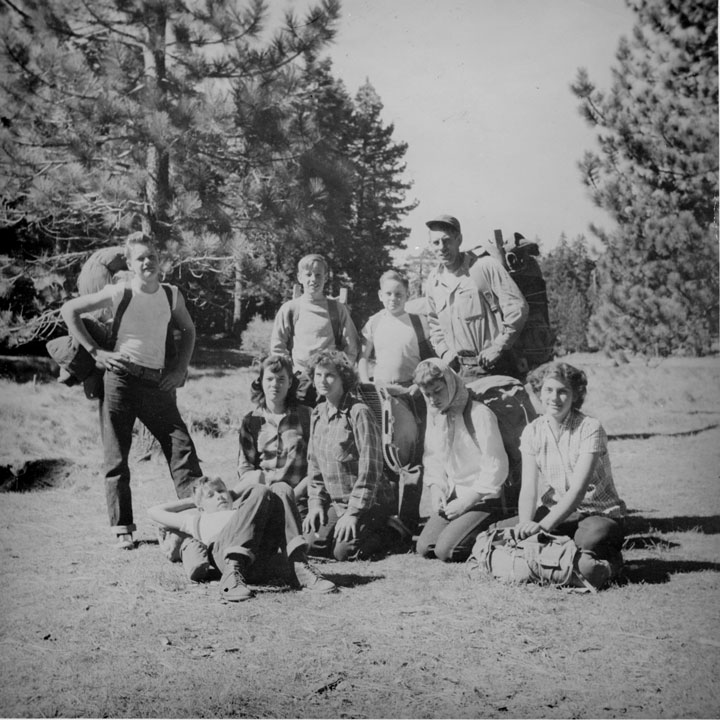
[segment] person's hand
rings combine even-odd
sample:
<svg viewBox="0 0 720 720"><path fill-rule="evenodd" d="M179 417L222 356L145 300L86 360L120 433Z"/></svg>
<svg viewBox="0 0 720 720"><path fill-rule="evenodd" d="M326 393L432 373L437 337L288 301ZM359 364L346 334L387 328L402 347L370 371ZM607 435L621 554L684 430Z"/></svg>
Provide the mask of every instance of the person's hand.
<svg viewBox="0 0 720 720"><path fill-rule="evenodd" d="M445 504L443 515L448 520L454 520L461 516L470 510L477 502L476 498L456 498Z"/></svg>
<svg viewBox="0 0 720 720"><path fill-rule="evenodd" d="M483 369L489 371L495 366L500 358L501 350L491 346L481 351L478 356L478 362Z"/></svg>
<svg viewBox="0 0 720 720"><path fill-rule="evenodd" d="M515 526L514 531L515 537L519 540L525 539L543 531L543 529L539 523L532 521L519 523Z"/></svg>
<svg viewBox="0 0 720 720"><path fill-rule="evenodd" d="M335 526L334 535L335 542L350 542L357 537L357 532L358 520L357 516L346 513L340 517Z"/></svg>
<svg viewBox="0 0 720 720"><path fill-rule="evenodd" d="M327 515L326 510L322 507L315 507L310 509L303 523L302 528L304 533L308 534L312 532L316 532L327 523Z"/></svg>
<svg viewBox="0 0 720 720"><path fill-rule="evenodd" d="M431 507L434 513L439 513L444 508L445 502L445 498L444 493L441 488L437 485L430 485L430 497Z"/></svg>
<svg viewBox="0 0 720 720"><path fill-rule="evenodd" d="M185 380L185 371L180 368L175 368L164 373L159 384L160 389L167 392L174 390L183 385Z"/></svg>
<svg viewBox="0 0 720 720"><path fill-rule="evenodd" d="M91 354L97 366L109 370L123 370L127 361L125 357L118 352L110 351L98 348Z"/></svg>

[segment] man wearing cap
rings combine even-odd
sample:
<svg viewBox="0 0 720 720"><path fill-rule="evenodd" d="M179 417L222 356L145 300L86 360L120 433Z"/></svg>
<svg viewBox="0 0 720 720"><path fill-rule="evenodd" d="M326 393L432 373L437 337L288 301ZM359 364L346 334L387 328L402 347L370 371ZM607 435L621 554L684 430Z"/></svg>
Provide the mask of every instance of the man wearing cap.
<svg viewBox="0 0 720 720"><path fill-rule="evenodd" d="M524 379L524 374L514 361L510 349L524 326L528 313L528 305L518 287L502 264L488 253L461 252L462 235L459 221L451 215L441 215L425 223L430 230L431 244L440 263L428 278L426 291L431 342L437 354L468 379L489 373L507 375Z"/></svg>

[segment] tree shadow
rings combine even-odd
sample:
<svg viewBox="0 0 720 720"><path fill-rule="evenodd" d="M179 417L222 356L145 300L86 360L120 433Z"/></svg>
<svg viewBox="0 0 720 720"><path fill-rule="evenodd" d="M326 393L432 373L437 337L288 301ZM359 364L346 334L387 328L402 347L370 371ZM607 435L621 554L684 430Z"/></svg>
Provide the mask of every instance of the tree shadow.
<svg viewBox="0 0 720 720"><path fill-rule="evenodd" d="M681 516L669 518L646 518L635 515L631 512L625 520L625 535L654 533L687 532L692 531L707 534L720 534L720 516Z"/></svg>
<svg viewBox="0 0 720 720"><path fill-rule="evenodd" d="M661 584L669 582L672 576L676 574L709 571L720 572L720 563L701 561L680 560L676 561L653 559L628 561L623 568L622 576L617 581L617 585L634 584Z"/></svg>
<svg viewBox="0 0 720 720"><path fill-rule="evenodd" d="M385 579L385 575L374 575L370 576L353 573L328 573L323 567L322 575L327 579L335 583L338 587L347 588L352 588L367 585L373 582Z"/></svg>
<svg viewBox="0 0 720 720"><path fill-rule="evenodd" d="M641 550L645 549L658 550L666 550L679 547L680 543L673 542L657 536L649 535L641 535L639 536L626 536L623 546L623 550Z"/></svg>

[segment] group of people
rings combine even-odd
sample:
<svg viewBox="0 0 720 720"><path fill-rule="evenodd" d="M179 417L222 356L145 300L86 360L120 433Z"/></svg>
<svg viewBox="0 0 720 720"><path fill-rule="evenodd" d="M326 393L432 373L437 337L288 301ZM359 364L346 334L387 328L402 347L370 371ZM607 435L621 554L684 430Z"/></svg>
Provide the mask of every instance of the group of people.
<svg viewBox="0 0 720 720"><path fill-rule="evenodd" d="M148 513L161 527L168 555L181 561L190 580L203 581L220 571L220 595L226 601L243 601L254 595L249 586L283 561L295 586L323 594L337 589L308 559L315 555L341 560L370 559L388 550L396 539L397 482L384 464L379 424L356 390L359 381L380 384L416 409L425 432L421 463L431 511L415 540L416 553L449 561L465 561L478 534L492 525L513 526L521 539L541 532L568 533L582 549L614 562L620 557L625 509L613 483L604 431L599 422L580 413L588 382L582 371L557 361L541 366L527 377L511 350L527 316L526 300L502 264L488 254L461 252L462 235L458 219L445 214L426 223L440 263L427 280L424 313L407 313L408 282L401 274L390 270L380 277L379 298L383 306L358 333L345 305L324 295L329 266L321 255L304 256L297 269L303 295L283 304L275 319L268 357L261 361L252 388L253 407L240 424L237 478L231 483L203 475L191 437L176 407L175 390L184 381L196 334L180 292L160 284L158 254L152 239L138 232L128 237L126 247L132 299L124 310L112 349L102 349L84 327L81 315L105 308L115 315L125 291L117 284L67 302L61 311L71 333L105 369L101 417L108 513L120 548L132 548L134 530L128 461L134 419L140 419L158 440L168 462L179 500L152 507ZM525 427L521 438L522 480L517 516L509 518L502 494L510 465L495 414L467 390L466 383L490 373L528 379L544 413ZM179 348L171 366L165 365L165 343L172 326L180 332Z"/></svg>

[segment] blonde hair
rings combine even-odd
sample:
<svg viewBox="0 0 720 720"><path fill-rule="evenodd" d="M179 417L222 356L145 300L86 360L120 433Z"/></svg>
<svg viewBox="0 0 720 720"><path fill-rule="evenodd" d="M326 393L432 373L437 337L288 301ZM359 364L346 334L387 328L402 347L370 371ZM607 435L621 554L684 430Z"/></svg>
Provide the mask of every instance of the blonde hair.
<svg viewBox="0 0 720 720"><path fill-rule="evenodd" d="M228 489L223 480L218 476L210 476L204 475L196 479L193 490L195 503L201 510L201 506L209 491L210 490L227 491Z"/></svg>
<svg viewBox="0 0 720 720"><path fill-rule="evenodd" d="M318 254L308 254L301 258L298 264L298 273L312 268L315 263L321 264L324 268L325 274L329 274L329 267L327 262L323 256Z"/></svg>
<svg viewBox="0 0 720 720"><path fill-rule="evenodd" d="M125 254L126 260L132 260L132 248L136 245L146 245L152 248L157 252L158 248L157 244L153 238L141 231L136 231L127 236L125 243Z"/></svg>
<svg viewBox="0 0 720 720"><path fill-rule="evenodd" d="M389 280L400 282L404 287L406 291L409 291L409 282L407 278L395 270L390 269L382 274L379 280L379 285L381 289L384 281L391 281Z"/></svg>

